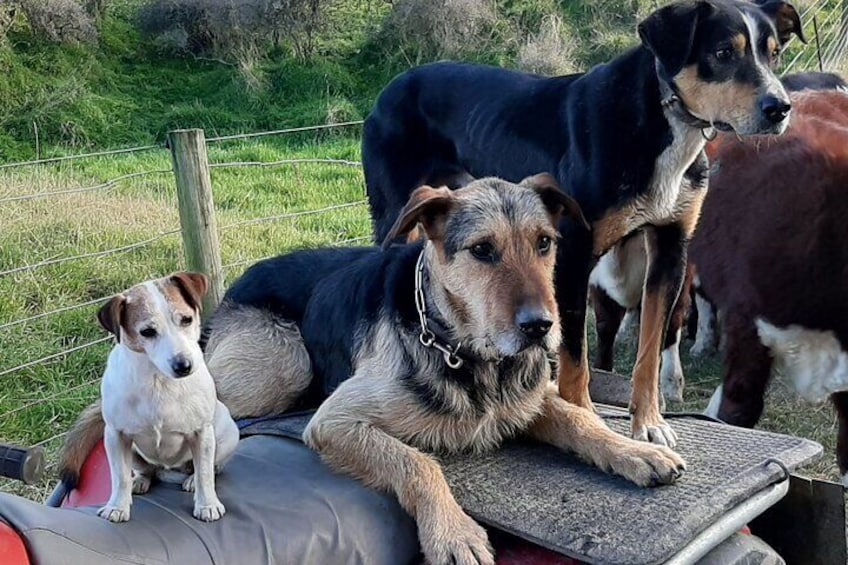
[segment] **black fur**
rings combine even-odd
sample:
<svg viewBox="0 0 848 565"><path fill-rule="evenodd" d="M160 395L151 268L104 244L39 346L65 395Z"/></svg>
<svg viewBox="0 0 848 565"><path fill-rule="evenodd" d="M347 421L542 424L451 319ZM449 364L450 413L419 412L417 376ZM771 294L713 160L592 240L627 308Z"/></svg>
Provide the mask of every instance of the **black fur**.
<svg viewBox="0 0 848 565"><path fill-rule="evenodd" d="M299 251L265 260L248 269L226 292L221 308L233 309L251 307L269 311L283 320L295 322L299 328L311 360L314 377L297 408L315 407L353 373L352 360L363 345L362 341L381 316L388 318L401 334L408 336L409 347L424 348L418 341L419 321L414 301L414 276L417 259L423 243L406 246L393 246L384 251L377 248L333 248ZM547 358L538 351L524 351L515 358L507 358L498 362L467 358L464 365L456 370L448 368L439 352L427 349L433 370L427 372L427 379L421 377L409 351L399 352L407 367L397 377L422 405L437 413L448 413L453 407L439 384L446 383L454 389L463 391L477 410L483 411L493 395L519 395L536 386L547 373ZM479 386L475 376L482 363L491 363L502 377L497 392ZM516 371L519 356L522 363L538 361L538 370Z"/></svg>

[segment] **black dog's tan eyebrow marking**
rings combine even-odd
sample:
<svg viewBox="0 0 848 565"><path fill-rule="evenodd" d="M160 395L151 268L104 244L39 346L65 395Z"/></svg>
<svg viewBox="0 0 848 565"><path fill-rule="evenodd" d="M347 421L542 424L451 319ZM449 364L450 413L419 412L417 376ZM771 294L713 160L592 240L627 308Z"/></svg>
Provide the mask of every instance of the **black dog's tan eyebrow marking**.
<svg viewBox="0 0 848 565"><path fill-rule="evenodd" d="M744 53L748 44L747 39L744 34L740 33L732 37L731 41L736 51L740 53Z"/></svg>

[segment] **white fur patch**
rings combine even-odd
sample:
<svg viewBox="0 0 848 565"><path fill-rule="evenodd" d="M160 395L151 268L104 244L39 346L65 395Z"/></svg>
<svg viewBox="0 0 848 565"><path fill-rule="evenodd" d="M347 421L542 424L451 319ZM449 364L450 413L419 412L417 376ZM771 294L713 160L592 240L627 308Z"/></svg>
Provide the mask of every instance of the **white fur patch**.
<svg viewBox="0 0 848 565"><path fill-rule="evenodd" d="M706 409L704 413L708 416L714 418L718 419L719 409L720 409L723 392L723 385L719 385L714 392Z"/></svg>
<svg viewBox="0 0 848 565"><path fill-rule="evenodd" d="M833 392L848 391L848 353L844 350L833 332L808 329L795 324L782 328L778 327L760 318L755 321L761 342L770 349L775 361L775 368L790 382L801 397L810 402L822 402Z"/></svg>
<svg viewBox="0 0 848 565"><path fill-rule="evenodd" d="M713 353L716 346L715 324L716 326L715 313L712 304L696 292L695 301L697 312L697 331L695 341L689 352L695 356L700 356Z"/></svg>
<svg viewBox="0 0 848 565"><path fill-rule="evenodd" d="M602 289L617 303L629 311L640 306L647 266L647 259L643 234L639 234L616 245L600 258L590 275L590 283Z"/></svg>
<svg viewBox="0 0 848 565"><path fill-rule="evenodd" d="M664 397L672 401L679 402L683 400L684 377L682 365L679 353L679 345L682 331L678 328L675 343L674 343L662 351L661 363L660 380L661 387Z"/></svg>

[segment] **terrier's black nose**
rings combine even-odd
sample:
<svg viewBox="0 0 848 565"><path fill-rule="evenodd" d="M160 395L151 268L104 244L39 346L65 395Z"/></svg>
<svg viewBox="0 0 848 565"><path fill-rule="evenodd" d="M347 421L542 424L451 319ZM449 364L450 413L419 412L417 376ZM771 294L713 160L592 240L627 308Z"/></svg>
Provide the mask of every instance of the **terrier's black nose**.
<svg viewBox="0 0 848 565"><path fill-rule="evenodd" d="M516 317L516 323L524 334L529 338L533 340L538 340L544 337L549 331L553 324L547 312L534 308L520 309Z"/></svg>
<svg viewBox="0 0 848 565"><path fill-rule="evenodd" d="M171 366L173 371L176 376L181 377L187 376L191 373L193 368L192 364L190 360L184 356L176 356L172 361Z"/></svg>
<svg viewBox="0 0 848 565"><path fill-rule="evenodd" d="M763 98L760 103L761 110L767 119L771 122L776 124L781 122L788 116L791 109L791 105L789 101L780 99L774 96L768 95Z"/></svg>

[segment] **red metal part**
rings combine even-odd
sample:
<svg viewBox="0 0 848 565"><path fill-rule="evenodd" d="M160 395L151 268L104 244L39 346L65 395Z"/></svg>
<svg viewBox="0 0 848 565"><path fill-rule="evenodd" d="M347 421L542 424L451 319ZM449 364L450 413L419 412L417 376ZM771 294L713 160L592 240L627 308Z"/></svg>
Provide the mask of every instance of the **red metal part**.
<svg viewBox="0 0 848 565"><path fill-rule="evenodd" d="M24 543L17 532L4 522L0 521L0 562L4 565L28 565L30 564Z"/></svg>
<svg viewBox="0 0 848 565"><path fill-rule="evenodd" d="M62 503L62 507L72 508L96 505L103 505L109 499L111 487L109 467L102 440L96 446L89 455L81 470L79 484L70 493Z"/></svg>

